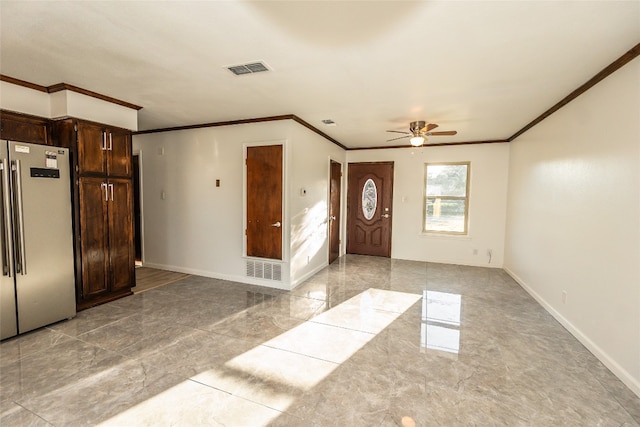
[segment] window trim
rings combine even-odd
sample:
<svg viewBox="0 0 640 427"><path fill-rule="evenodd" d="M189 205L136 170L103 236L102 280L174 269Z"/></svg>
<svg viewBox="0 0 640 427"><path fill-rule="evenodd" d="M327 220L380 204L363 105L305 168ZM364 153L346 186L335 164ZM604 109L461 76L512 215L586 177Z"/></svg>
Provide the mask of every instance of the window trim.
<svg viewBox="0 0 640 427"><path fill-rule="evenodd" d="M423 192L423 200L422 209L423 213L422 218L422 233L432 235L468 236L469 232L469 203L470 195L471 161L464 161L462 162L425 162L424 165ZM447 231L427 230L427 184L427 170L428 166L444 166L467 165L467 170L465 196L446 196L440 197L440 199L453 200L464 200L465 202L464 206L465 210L464 227L464 231Z"/></svg>

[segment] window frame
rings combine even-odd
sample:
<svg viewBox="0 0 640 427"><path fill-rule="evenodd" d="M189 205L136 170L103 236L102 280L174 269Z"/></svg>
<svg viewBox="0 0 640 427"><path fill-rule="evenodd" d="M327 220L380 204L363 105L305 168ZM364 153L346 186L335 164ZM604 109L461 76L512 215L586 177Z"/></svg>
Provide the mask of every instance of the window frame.
<svg viewBox="0 0 640 427"><path fill-rule="evenodd" d="M423 192L423 202L422 209L423 213L422 220L422 233L426 234L460 236L467 236L469 233L469 207L470 191L471 169L471 161L462 161L460 162L425 162L424 165ZM464 231L451 231L429 230L427 228L427 221L428 217L427 204L429 196L427 195L428 185L428 166L458 166L461 165L466 165L467 169L465 192L465 196L440 196L439 199L452 200L464 200Z"/></svg>

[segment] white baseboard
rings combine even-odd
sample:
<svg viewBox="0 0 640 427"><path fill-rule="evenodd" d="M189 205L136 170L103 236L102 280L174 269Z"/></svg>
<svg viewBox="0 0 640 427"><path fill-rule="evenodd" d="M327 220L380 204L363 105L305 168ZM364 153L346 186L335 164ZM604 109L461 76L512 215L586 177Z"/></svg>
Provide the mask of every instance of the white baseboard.
<svg viewBox="0 0 640 427"><path fill-rule="evenodd" d="M291 283L291 288L292 290L299 285L320 271L327 267L327 264L323 264L316 267L314 269L295 280Z"/></svg>
<svg viewBox="0 0 640 427"><path fill-rule="evenodd" d="M456 259L434 258L425 259L413 258L402 258L391 256L391 259L406 260L413 261L434 263L441 264L458 265L474 267L479 267L501 269L504 267L502 265L476 262L469 262L465 260Z"/></svg>
<svg viewBox="0 0 640 427"><path fill-rule="evenodd" d="M195 275L212 278L231 281L248 284L266 287L284 290L291 290L290 284L282 282L242 276L221 274L219 273L203 270L193 269L170 265L158 264L146 262L142 266L157 269L182 273Z"/></svg>
<svg viewBox="0 0 640 427"><path fill-rule="evenodd" d="M605 351L580 330L557 311L545 300L529 286L523 280L507 267L503 267L504 271L508 274L547 311L590 351L629 388L640 398L640 381L634 377L622 367Z"/></svg>

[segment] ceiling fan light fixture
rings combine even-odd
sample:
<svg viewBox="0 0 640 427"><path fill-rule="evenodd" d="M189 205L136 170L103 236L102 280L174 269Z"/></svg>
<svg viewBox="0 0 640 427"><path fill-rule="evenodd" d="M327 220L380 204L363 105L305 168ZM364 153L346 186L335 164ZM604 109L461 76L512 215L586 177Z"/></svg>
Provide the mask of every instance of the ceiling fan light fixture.
<svg viewBox="0 0 640 427"><path fill-rule="evenodd" d="M418 147L424 144L425 138L421 136L415 136L411 138L410 137L410 141L411 145Z"/></svg>

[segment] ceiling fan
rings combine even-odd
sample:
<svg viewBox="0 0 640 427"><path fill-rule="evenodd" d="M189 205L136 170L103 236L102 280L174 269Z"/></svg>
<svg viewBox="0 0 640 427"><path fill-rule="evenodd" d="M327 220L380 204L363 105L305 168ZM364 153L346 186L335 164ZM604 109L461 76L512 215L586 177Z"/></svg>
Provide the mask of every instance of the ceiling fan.
<svg viewBox="0 0 640 427"><path fill-rule="evenodd" d="M407 135L387 140L388 142L410 137L410 143L414 146L421 146L427 140L427 136L446 136L456 135L458 131L443 131L433 132L431 131L439 126L436 124L430 123L428 124L424 121L415 121L410 123L409 132L403 131L387 130L387 132L400 133Z"/></svg>

